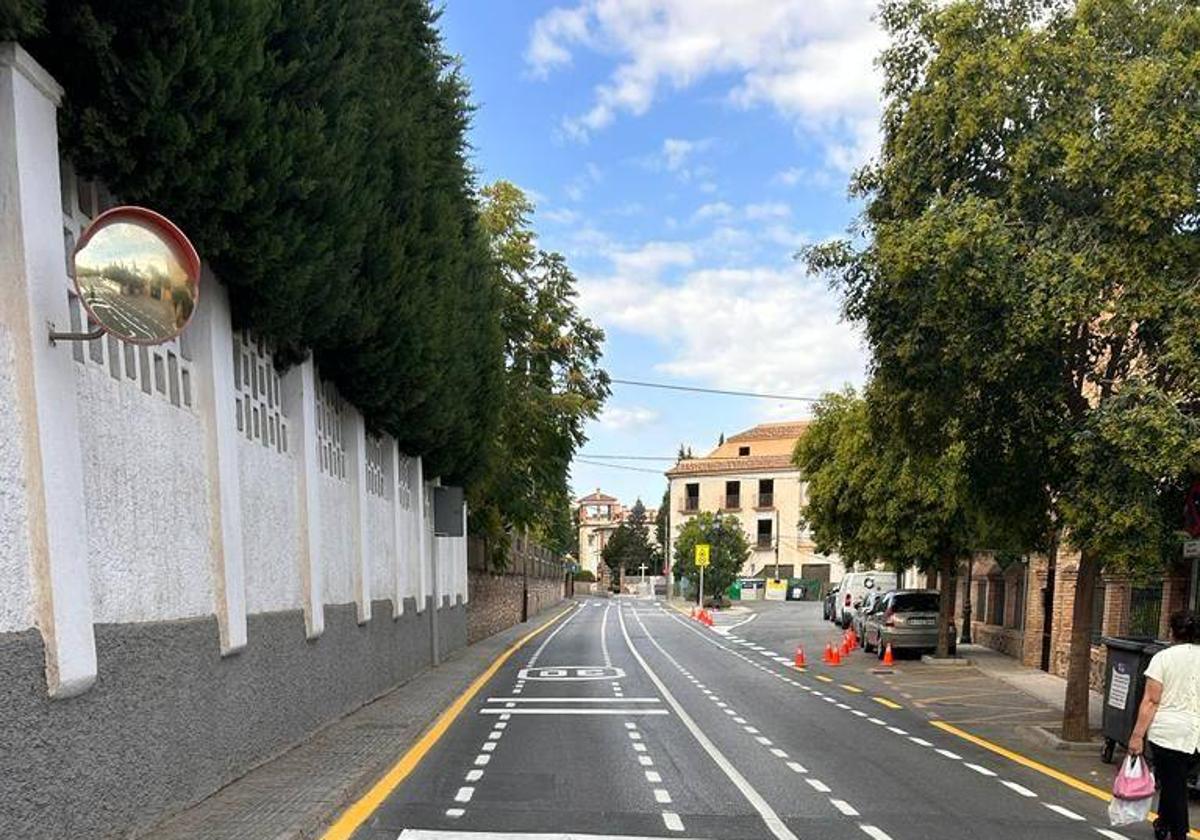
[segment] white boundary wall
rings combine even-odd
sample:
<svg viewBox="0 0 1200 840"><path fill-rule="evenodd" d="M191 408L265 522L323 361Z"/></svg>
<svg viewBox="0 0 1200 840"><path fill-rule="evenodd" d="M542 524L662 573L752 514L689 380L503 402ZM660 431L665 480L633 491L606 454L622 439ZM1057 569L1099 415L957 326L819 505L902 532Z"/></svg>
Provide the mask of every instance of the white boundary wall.
<svg viewBox="0 0 1200 840"><path fill-rule="evenodd" d="M144 349L108 337L94 342L49 344L46 327L86 328L67 273L68 254L91 217L115 203L102 187L78 178L60 160L55 119L62 89L17 45L0 45L0 389L0 633L39 628L45 643L48 688L55 697L86 691L97 675L93 623L166 621L216 615L224 654L235 653L247 644L247 614L302 609L309 639L323 633L323 605L355 603L360 623L398 618L408 597L423 611L435 590L448 603L467 602L466 539L434 537L431 506L436 479L424 475L421 459L405 456L390 436L371 434L360 414L307 362L278 374L268 345L232 329L227 295L206 269L197 314L180 340ZM391 600L392 615L372 615L372 600Z"/></svg>

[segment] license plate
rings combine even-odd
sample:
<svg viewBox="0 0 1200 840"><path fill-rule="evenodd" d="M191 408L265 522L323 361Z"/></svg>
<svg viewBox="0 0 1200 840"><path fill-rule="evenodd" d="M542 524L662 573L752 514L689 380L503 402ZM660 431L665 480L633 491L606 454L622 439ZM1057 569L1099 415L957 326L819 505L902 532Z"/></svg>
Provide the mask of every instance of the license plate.
<svg viewBox="0 0 1200 840"><path fill-rule="evenodd" d="M909 619L907 623L913 626L931 626L936 624L936 619L918 618Z"/></svg>

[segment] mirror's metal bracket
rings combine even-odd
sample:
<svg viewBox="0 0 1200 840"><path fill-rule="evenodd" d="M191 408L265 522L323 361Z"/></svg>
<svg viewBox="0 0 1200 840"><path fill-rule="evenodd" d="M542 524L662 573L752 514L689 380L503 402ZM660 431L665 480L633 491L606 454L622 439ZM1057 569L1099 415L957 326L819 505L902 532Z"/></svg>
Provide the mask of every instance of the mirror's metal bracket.
<svg viewBox="0 0 1200 840"><path fill-rule="evenodd" d="M56 330L53 322L47 322L49 342L52 346L58 341L92 341L101 338L106 333L102 326L98 325L89 332L61 332Z"/></svg>

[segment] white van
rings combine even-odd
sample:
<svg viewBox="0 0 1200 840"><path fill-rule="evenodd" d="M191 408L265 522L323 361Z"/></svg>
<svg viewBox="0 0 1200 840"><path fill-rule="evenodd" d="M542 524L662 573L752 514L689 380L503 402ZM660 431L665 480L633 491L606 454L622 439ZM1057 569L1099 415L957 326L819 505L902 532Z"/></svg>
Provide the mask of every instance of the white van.
<svg viewBox="0 0 1200 840"><path fill-rule="evenodd" d="M897 578L895 573L890 571L857 571L847 573L843 576L834 606L832 620L844 628L850 626L855 610L862 602L866 595L873 592L886 593L897 588Z"/></svg>

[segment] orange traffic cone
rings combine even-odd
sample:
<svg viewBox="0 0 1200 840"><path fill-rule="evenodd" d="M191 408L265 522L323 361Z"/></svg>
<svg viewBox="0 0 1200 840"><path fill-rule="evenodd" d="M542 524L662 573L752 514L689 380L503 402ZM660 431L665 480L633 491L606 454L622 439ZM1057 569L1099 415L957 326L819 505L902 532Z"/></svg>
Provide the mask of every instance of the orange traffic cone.
<svg viewBox="0 0 1200 840"><path fill-rule="evenodd" d="M703 623L707 626L711 627L714 623L712 616L711 611L706 609L703 613Z"/></svg>
<svg viewBox="0 0 1200 840"><path fill-rule="evenodd" d="M856 632L854 628L850 628L849 632L850 636L850 644L851 650L857 649L859 646L859 640Z"/></svg>
<svg viewBox="0 0 1200 840"><path fill-rule="evenodd" d="M823 661L827 663L831 663L833 658L833 649L831 644L827 643L822 657Z"/></svg>
<svg viewBox="0 0 1200 840"><path fill-rule="evenodd" d="M832 652L833 656L830 664L834 666L841 666L841 654L840 650L836 647L834 647Z"/></svg>
<svg viewBox="0 0 1200 840"><path fill-rule="evenodd" d="M803 648L801 645L796 648L794 659L794 666L798 668L806 667L806 660Z"/></svg>
<svg viewBox="0 0 1200 840"><path fill-rule="evenodd" d="M892 666L894 662L892 647L890 642L886 645L884 657L882 661L885 666Z"/></svg>
<svg viewBox="0 0 1200 840"><path fill-rule="evenodd" d="M842 644L840 650L840 655L849 655L851 648L850 635L847 633L843 638Z"/></svg>

